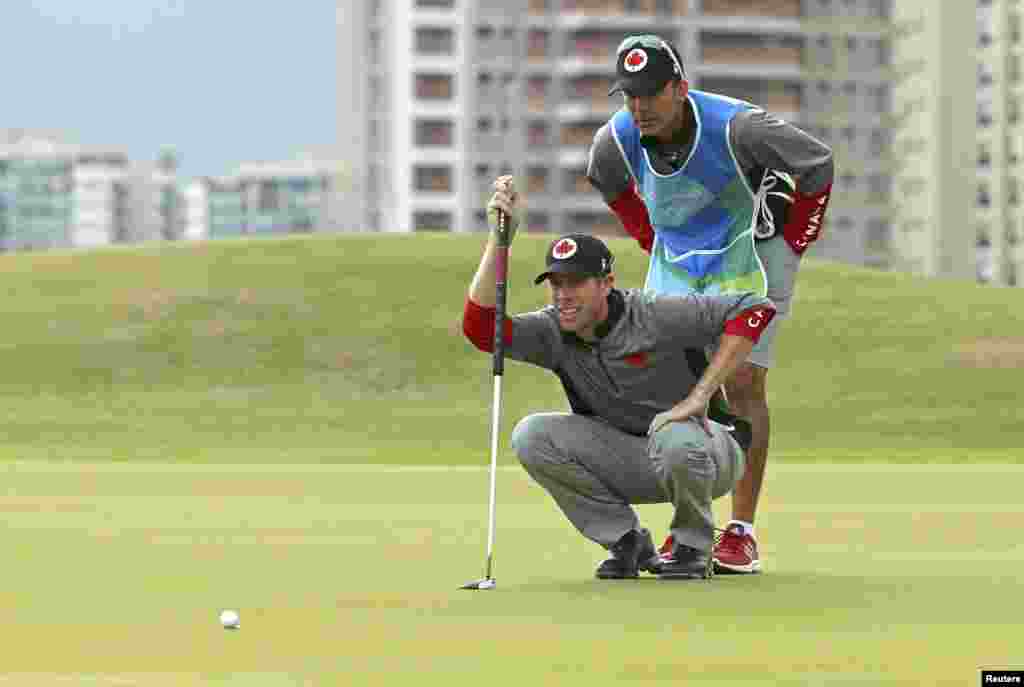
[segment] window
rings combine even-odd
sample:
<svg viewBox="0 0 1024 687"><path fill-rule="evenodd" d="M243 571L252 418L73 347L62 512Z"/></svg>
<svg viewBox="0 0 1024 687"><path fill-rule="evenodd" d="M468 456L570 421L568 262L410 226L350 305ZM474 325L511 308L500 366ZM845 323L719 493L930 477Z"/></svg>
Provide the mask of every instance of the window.
<svg viewBox="0 0 1024 687"><path fill-rule="evenodd" d="M417 191L441 193L448 193L453 190L452 175L451 168L447 166L419 165L414 168L414 189Z"/></svg>
<svg viewBox="0 0 1024 687"><path fill-rule="evenodd" d="M452 29L442 28L427 27L415 29L415 49L418 54L425 55L453 55L455 51L454 38L454 33Z"/></svg>
<svg viewBox="0 0 1024 687"><path fill-rule="evenodd" d="M988 127L993 124L992 105L991 101L979 101L978 105L977 124L982 127Z"/></svg>
<svg viewBox="0 0 1024 687"><path fill-rule="evenodd" d="M528 35L528 57L531 59L544 59L548 56L549 48L549 35L547 31L537 30L531 29Z"/></svg>
<svg viewBox="0 0 1024 687"><path fill-rule="evenodd" d="M993 84L994 78L990 67L985 62L978 62L978 83L982 86L989 86Z"/></svg>
<svg viewBox="0 0 1024 687"><path fill-rule="evenodd" d="M445 212L415 212L413 216L413 227L415 231L451 231L453 222L451 213Z"/></svg>
<svg viewBox="0 0 1024 687"><path fill-rule="evenodd" d="M869 196L874 200L883 201L888 199L890 183L888 177L884 174L872 174L867 177Z"/></svg>
<svg viewBox="0 0 1024 687"><path fill-rule="evenodd" d="M438 146L447 147L453 145L453 122L445 120L417 120L415 126L415 144L419 146Z"/></svg>
<svg viewBox="0 0 1024 687"><path fill-rule="evenodd" d="M987 145L983 144L979 146L977 165L981 168L988 168L991 166L992 162L991 152Z"/></svg>
<svg viewBox="0 0 1024 687"><path fill-rule="evenodd" d="M572 124L561 126L561 145L566 146L589 146L593 141L594 134L600 125L595 126L590 124Z"/></svg>
<svg viewBox="0 0 1024 687"><path fill-rule="evenodd" d="M417 98L427 100L450 100L453 96L453 78L449 75L431 75L417 74L415 77L415 94Z"/></svg>
<svg viewBox="0 0 1024 687"><path fill-rule="evenodd" d="M1019 136L1007 136L1005 140L1006 159L1009 164L1017 164L1020 160L1021 141Z"/></svg>
<svg viewBox="0 0 1024 687"><path fill-rule="evenodd" d="M991 195L988 186L985 184L979 184L977 191L976 201L978 206L985 208L991 207Z"/></svg>
<svg viewBox="0 0 1024 687"><path fill-rule="evenodd" d="M878 253L885 252L889 245L891 228L887 221L880 219L872 219L867 223L866 242L866 246L869 251Z"/></svg>
<svg viewBox="0 0 1024 687"><path fill-rule="evenodd" d="M872 132L870 142L870 154L873 156L880 156L884 154L888 146L888 139L886 131L881 129L877 129Z"/></svg>
<svg viewBox="0 0 1024 687"><path fill-rule="evenodd" d="M272 212L278 210L280 201L279 194L279 187L276 181L272 180L260 182L259 189L259 197L258 204L260 212Z"/></svg>
<svg viewBox="0 0 1024 687"><path fill-rule="evenodd" d="M891 109L890 90L888 85L884 84L869 88L869 97L871 101L870 106L873 112L878 113L888 113Z"/></svg>
<svg viewBox="0 0 1024 687"><path fill-rule="evenodd" d="M602 62L614 60L614 50L619 41L619 36L609 34L599 30L586 30L576 32L570 35L569 39L566 43L567 56L581 57L593 61Z"/></svg>
<svg viewBox="0 0 1024 687"><path fill-rule="evenodd" d="M382 56L381 39L380 32L376 30L372 30L369 35L368 42L368 48L370 64L376 65L381 64Z"/></svg>
<svg viewBox="0 0 1024 687"><path fill-rule="evenodd" d="M563 172L563 192L568 193L587 193L591 191L591 186L584 169L565 169Z"/></svg>
<svg viewBox="0 0 1024 687"><path fill-rule="evenodd" d="M531 122L528 126L528 145L532 148L549 146L549 128L546 122Z"/></svg>
<svg viewBox="0 0 1024 687"><path fill-rule="evenodd" d="M542 194L548 192L549 170L545 167L530 167L527 171L527 193L533 193Z"/></svg>
<svg viewBox="0 0 1024 687"><path fill-rule="evenodd" d="M528 79L526 86L526 98L528 107L531 112L541 113L544 112L547 106L547 95L551 80L547 77L532 77Z"/></svg>
<svg viewBox="0 0 1024 687"><path fill-rule="evenodd" d="M418 8L441 9L452 9L455 5L455 0L415 0L415 6Z"/></svg>

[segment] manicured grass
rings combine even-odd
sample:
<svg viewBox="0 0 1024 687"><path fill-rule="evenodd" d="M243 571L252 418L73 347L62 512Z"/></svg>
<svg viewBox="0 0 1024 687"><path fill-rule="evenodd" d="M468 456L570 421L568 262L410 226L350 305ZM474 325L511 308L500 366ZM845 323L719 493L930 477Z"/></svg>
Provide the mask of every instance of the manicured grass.
<svg viewBox="0 0 1024 687"><path fill-rule="evenodd" d="M98 461L479 464L486 460L491 361L464 341L459 326L466 287L476 267L482 243L481 235L349 235L153 246L145 248L0 256L0 292L4 294L3 379L0 389L5 435L0 459ZM816 462L1015 462L1024 443L1024 423L1018 398L1024 379L1024 319L1018 317L1019 291L882 273L808 260L800 279L794 317L784 327L769 384L774 417L773 461ZM551 374L511 362L506 369L503 429L535 410L566 408L560 385ZM511 270L510 309L518 312L542 305L547 291L531 285L549 238L525 235L516 239ZM615 240L620 286L640 286L647 260L631 242Z"/></svg>
<svg viewBox="0 0 1024 687"><path fill-rule="evenodd" d="M431 467L33 463L8 464L0 504L4 514L3 671L15 685L454 685L472 684L915 685L977 685L977 666L1020 662L1018 622L1024 608L1023 549L1014 533L1024 526L1020 466L778 465L770 474L761 527L766 573L704 582L598 581L590 577L603 552L573 531L544 492L515 467L500 472L495 591L470 593L455 588L482 575L487 473L481 470ZM669 517L667 506L641 507L645 522L661 535ZM223 607L241 611L242 630L221 630L216 616Z"/></svg>
<svg viewBox="0 0 1024 687"><path fill-rule="evenodd" d="M645 683L731 685L976 685L978 666L1020 663L1017 626L1024 604L1020 449L1024 434L1018 394L1024 382L1024 322L1016 315L1020 292L867 271L809 260L803 268L794 318L782 330L778 368L769 376L774 427L772 456L758 521L766 574L703 583L597 582L591 574L603 553L572 530L549 499L514 463L506 441L514 421L529 412L566 407L558 382L548 373L510 362L506 370L498 515L497 590L473 593L455 589L482 574L486 517L490 360L463 340L459 325L466 288L478 260L483 237L357 235L156 246L88 252L0 256L0 287L4 300L0 509L3 513L4 585L0 600L3 681L19 685L591 685ZM514 247L510 299L513 312L541 306L547 292L531 284L549 237L522 236ZM641 285L646 259L627 241L613 241L622 286ZM670 517L667 506L643 506L639 512L660 537ZM224 632L216 620L223 607L241 611L242 631Z"/></svg>

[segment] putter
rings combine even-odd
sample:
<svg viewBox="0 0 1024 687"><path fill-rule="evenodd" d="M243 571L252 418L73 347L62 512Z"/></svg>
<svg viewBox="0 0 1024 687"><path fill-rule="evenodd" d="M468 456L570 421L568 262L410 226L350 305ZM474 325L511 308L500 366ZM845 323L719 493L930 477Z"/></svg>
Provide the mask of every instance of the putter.
<svg viewBox="0 0 1024 687"><path fill-rule="evenodd" d="M464 585L460 589L479 590L495 589L496 582L493 576L493 559L495 532L496 484L497 456L499 441L500 408L501 400L501 386L504 363L504 325L506 305L506 287L508 263L508 254L510 241L507 215L498 209L497 221L496 296L495 331L493 358L494 391L492 407L489 508L487 548L484 578Z"/></svg>

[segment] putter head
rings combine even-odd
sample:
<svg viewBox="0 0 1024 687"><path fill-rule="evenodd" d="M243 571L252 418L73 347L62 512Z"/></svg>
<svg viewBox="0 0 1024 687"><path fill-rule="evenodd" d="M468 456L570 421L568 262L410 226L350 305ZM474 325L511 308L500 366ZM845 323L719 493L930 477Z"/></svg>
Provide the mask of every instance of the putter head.
<svg viewBox="0 0 1024 687"><path fill-rule="evenodd" d="M496 582L494 578L486 578L484 579L468 583L462 586L461 589L474 590L487 590L495 588Z"/></svg>

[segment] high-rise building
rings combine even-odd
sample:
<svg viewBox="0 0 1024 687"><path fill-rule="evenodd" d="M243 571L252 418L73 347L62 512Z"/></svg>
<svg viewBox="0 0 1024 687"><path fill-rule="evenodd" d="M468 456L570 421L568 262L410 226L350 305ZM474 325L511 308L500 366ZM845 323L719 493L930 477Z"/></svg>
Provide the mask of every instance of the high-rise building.
<svg viewBox="0 0 1024 687"><path fill-rule="evenodd" d="M979 280L1002 285L1024 285L1024 161L1024 41L1022 34L1024 7L1019 0L979 0L976 10L977 26L977 148L976 153L977 187L972 189L973 212L972 239L978 242L977 271Z"/></svg>
<svg viewBox="0 0 1024 687"><path fill-rule="evenodd" d="M181 228L182 218L175 166L166 158L154 164L132 162L123 150L113 147L89 146L69 142L60 133L19 130L0 131L0 250L19 250L95 246L113 243L176 238Z"/></svg>
<svg viewBox="0 0 1024 687"><path fill-rule="evenodd" d="M679 45L692 86L746 99L798 124L836 149L837 175L827 228L814 255L882 266L889 265L890 219L888 39L889 0L344 0L338 10L341 80L339 95L341 157L352 162L366 229L379 231L474 230L484 228L483 208L492 178L503 172L517 172L525 192L528 230L559 232L572 228L612 234L622 229L584 177L586 157L594 132L622 105L621 98L606 96L614 74L615 48L628 33L658 33Z"/></svg>
<svg viewBox="0 0 1024 687"><path fill-rule="evenodd" d="M894 177L892 211L894 229L891 244L892 268L923 274L971 279L975 276L975 232L971 210L974 202L977 140L975 134L976 32L963 30L974 25L976 11L973 3L938 0L915 0L893 3L892 63L893 133L891 168Z"/></svg>

